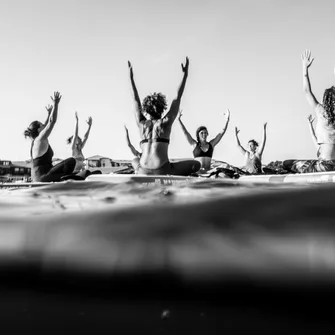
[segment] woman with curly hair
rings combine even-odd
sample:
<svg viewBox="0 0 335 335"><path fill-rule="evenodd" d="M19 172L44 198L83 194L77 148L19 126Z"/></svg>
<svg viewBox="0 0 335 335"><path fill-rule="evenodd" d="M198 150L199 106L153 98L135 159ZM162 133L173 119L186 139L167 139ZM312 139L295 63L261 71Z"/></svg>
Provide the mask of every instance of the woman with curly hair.
<svg viewBox="0 0 335 335"><path fill-rule="evenodd" d="M202 171L208 171L211 167L211 162L215 146L220 142L222 138L225 133L229 123L230 117L230 112L228 108L227 110L226 121L224 126L220 132L211 140L208 143L207 138L209 133L205 126L200 126L196 131L196 139L193 138L187 130L181 119L182 115L182 111L180 111L178 119L184 133L188 142L193 148L193 154L194 158L200 162Z"/></svg>
<svg viewBox="0 0 335 335"><path fill-rule="evenodd" d="M168 112L163 116L164 111L167 109L166 97L161 93L155 93L144 98L143 103L141 103L134 79L132 64L128 61L129 72L135 106L135 119L140 132L141 141L140 144L142 152L142 157L133 159L133 165L136 173L150 175L182 175L187 176L197 172L200 168L200 162L193 160L188 160L171 163L168 157L168 150L171 130L178 113L181 100L188 75L189 61L187 57L185 65L181 64L184 75L176 96L172 103Z"/></svg>
<svg viewBox="0 0 335 335"><path fill-rule="evenodd" d="M335 87L333 86L325 90L322 104L319 103L312 91L308 71L313 62L314 58L312 58L310 50L306 50L302 55L303 83L303 88L307 101L315 112L316 119L317 123L315 129L315 135L319 146L317 155L319 160L287 160L283 162L285 168L293 172L305 173L306 172L314 172L331 171L335 170Z"/></svg>

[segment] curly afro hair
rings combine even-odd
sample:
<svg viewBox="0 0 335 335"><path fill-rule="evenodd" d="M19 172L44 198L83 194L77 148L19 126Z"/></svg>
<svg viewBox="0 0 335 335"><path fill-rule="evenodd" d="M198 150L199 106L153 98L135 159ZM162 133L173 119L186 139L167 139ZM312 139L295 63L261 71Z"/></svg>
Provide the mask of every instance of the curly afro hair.
<svg viewBox="0 0 335 335"><path fill-rule="evenodd" d="M325 110L327 119L329 124L331 125L335 125L335 113L334 115L335 107L335 87L333 86L330 88L325 90L323 98L323 106Z"/></svg>
<svg viewBox="0 0 335 335"><path fill-rule="evenodd" d="M166 96L161 93L156 93L149 95L145 97L142 104L143 112L145 112L152 116L155 119L160 119L164 111L167 107Z"/></svg>

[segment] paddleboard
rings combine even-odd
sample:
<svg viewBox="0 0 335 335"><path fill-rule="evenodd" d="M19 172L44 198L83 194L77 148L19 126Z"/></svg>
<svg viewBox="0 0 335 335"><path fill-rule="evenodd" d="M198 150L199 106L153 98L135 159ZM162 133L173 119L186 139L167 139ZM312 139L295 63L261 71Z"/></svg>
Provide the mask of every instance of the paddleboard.
<svg viewBox="0 0 335 335"><path fill-rule="evenodd" d="M330 171L328 172L318 172L310 173L294 174L272 175L263 175L241 176L238 180L239 182L248 183L335 183L335 171Z"/></svg>
<svg viewBox="0 0 335 335"><path fill-rule="evenodd" d="M200 179L196 177L178 176L168 175L152 175L130 174L124 174L126 175L118 174L98 174L94 175L91 175L86 178L85 181L96 181L108 183L121 183L134 182L146 185L169 185L184 184L189 182L193 182Z"/></svg>
<svg viewBox="0 0 335 335"><path fill-rule="evenodd" d="M13 182L7 182L5 183L0 183L0 189L2 188L7 189L20 188L24 188L39 187L49 185L53 183L47 182L21 182L17 183Z"/></svg>

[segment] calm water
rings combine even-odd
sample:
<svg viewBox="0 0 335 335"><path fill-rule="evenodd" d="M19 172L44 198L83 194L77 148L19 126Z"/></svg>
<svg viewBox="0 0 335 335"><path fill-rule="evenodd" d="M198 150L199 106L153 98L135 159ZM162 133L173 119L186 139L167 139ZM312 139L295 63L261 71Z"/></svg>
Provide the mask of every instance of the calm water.
<svg viewBox="0 0 335 335"><path fill-rule="evenodd" d="M335 270L334 185L241 185L233 181L200 180L196 182L177 186L143 186L135 183L107 184L96 182L73 182L55 184L40 188L20 189L0 189L0 306L2 318L2 329L8 329L8 333L22 333L28 329L41 334L91 334L119 333L174 334L245 334L250 332L260 334L334 334L333 310L327 306L335 299Z"/></svg>
<svg viewBox="0 0 335 335"><path fill-rule="evenodd" d="M161 186L149 187L133 183L119 184L107 184L96 182L69 182L65 184L55 184L39 188L0 190L0 252L4 261L21 264L23 254L30 261L38 262L39 266L50 268L55 267L83 271L104 272L169 271L186 280L223 280L232 275L257 279L283 281L318 279L335 280L335 246L334 205L335 185L240 185L236 182L204 181L175 186Z"/></svg>

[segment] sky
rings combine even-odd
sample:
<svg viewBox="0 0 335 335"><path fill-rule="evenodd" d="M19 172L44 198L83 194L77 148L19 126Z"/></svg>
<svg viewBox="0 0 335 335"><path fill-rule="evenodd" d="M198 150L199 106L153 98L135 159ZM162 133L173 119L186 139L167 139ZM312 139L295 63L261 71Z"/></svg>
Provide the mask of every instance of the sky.
<svg viewBox="0 0 335 335"><path fill-rule="evenodd" d="M32 121L37 120L44 122L46 118L45 106L52 102L50 98L54 91L62 93L57 124L48 139L57 158L68 158L71 154L65 140L74 133L75 111L79 114L79 134L82 138L87 128L86 120L91 115L93 122L90 136L83 151L85 156L100 155L116 159L133 159L125 140L124 124L128 126L132 144L139 150L139 132L136 125L127 62L131 61L140 98L154 92L161 92L166 95L169 105L175 96L182 77L181 65L187 55L190 59L189 74L181 104L184 125L194 137L196 128L204 124L209 130L209 140L218 134L225 124L225 113L228 107L231 112L231 119L225 135L215 148L213 158L239 166L245 161L237 147L234 132L235 125L239 128L241 144L245 146L250 139L261 140L263 125L267 121L267 141L263 156L263 163L292 158L316 158L316 151L308 127L307 116L313 112L303 95L301 57L305 49L310 49L315 59L310 69L312 91L321 103L324 90L335 84L335 1L331 0L200 0L118 0L0 0L0 7L0 105L1 111L0 158L14 161L29 159L30 140L24 138L23 133ZM169 153L170 158L192 158L192 151L176 119L171 135Z"/></svg>

